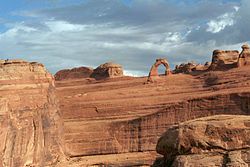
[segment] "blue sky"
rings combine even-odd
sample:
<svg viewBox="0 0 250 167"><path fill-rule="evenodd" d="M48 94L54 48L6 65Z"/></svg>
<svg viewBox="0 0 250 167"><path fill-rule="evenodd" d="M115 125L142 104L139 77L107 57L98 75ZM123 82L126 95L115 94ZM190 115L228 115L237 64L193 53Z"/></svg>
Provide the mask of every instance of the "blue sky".
<svg viewBox="0 0 250 167"><path fill-rule="evenodd" d="M79 66L88 66L95 67L104 62L113 61L123 65L125 70L126 74L137 75L146 75L155 59L159 57L166 57L169 61L172 67L180 63L194 60L199 63L203 63L211 60L211 54L214 49L235 49L240 50L240 46L244 43L250 41L250 0L244 0L141 0L13 0L4 1L0 1L0 59L22 58L31 61L38 61L45 64L48 69L53 73L61 69Z"/></svg>

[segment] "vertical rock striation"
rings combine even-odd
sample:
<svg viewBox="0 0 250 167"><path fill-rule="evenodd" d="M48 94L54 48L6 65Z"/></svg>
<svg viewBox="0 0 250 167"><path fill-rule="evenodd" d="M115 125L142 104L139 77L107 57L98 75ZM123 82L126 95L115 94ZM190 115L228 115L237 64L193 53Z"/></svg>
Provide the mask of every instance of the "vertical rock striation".
<svg viewBox="0 0 250 167"><path fill-rule="evenodd" d="M52 75L48 73L42 64L26 62L22 60L5 60L7 61L0 60L0 129L0 137L1 141L0 146L1 151L0 156L0 166L7 167L36 166L52 166L58 162L62 156L61 143L59 135L62 131L62 123L54 93L54 80Z"/></svg>

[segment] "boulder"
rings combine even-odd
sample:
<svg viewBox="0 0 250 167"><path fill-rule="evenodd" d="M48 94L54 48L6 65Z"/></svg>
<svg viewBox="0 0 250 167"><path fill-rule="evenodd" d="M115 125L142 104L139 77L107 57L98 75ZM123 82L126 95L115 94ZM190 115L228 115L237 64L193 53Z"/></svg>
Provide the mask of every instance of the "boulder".
<svg viewBox="0 0 250 167"><path fill-rule="evenodd" d="M77 67L79 68L67 69L61 70L56 73L55 76L55 80L59 80L58 81L62 80L75 79L86 78L91 77L89 76L93 73L93 69L89 67Z"/></svg>
<svg viewBox="0 0 250 167"><path fill-rule="evenodd" d="M245 43L242 47L242 51L239 56L238 63L237 61L237 66L240 67L248 65L250 65L250 49L248 45L246 44Z"/></svg>
<svg viewBox="0 0 250 167"><path fill-rule="evenodd" d="M232 68L237 67L237 63L239 55L239 52L236 50L214 50L213 53L212 58L212 62L209 68L209 70L226 70Z"/></svg>
<svg viewBox="0 0 250 167"><path fill-rule="evenodd" d="M158 153L164 155L165 159L165 162L169 165L181 167L188 166L194 166L200 164L206 164L209 166L246 166L250 165L250 116L222 115L218 115L216 116L206 117L185 122L178 125L173 126L165 132L162 136L158 141L156 149Z"/></svg>
<svg viewBox="0 0 250 167"><path fill-rule="evenodd" d="M110 62L107 63L103 64L102 64L95 69L94 70L90 77L97 79L112 78L118 77L122 77L123 75L123 69L121 65Z"/></svg>

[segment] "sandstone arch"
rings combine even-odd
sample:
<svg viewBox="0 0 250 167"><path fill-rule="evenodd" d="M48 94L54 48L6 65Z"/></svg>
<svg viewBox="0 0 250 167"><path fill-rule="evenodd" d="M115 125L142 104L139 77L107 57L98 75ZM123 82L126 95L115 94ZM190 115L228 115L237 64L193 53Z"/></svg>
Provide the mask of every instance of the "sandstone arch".
<svg viewBox="0 0 250 167"><path fill-rule="evenodd" d="M156 59L156 62L152 65L148 78L148 80L152 80L152 77L156 77L159 76L158 72L158 68L160 65L164 65L166 69L165 70L165 75L170 75L171 73L170 66L167 60L162 58L158 59Z"/></svg>

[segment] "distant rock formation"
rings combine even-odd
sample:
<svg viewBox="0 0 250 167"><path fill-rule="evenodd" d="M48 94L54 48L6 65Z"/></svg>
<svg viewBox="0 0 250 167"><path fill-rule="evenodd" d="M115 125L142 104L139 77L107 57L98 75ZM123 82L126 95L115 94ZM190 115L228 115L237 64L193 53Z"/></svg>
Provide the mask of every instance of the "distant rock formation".
<svg viewBox="0 0 250 167"><path fill-rule="evenodd" d="M192 72L199 71L204 71L208 69L211 63L210 62L206 62L204 65L200 64L197 64L193 62L189 62L185 64L186 63L184 63L176 66L174 71L173 72L174 74L183 73L188 74Z"/></svg>
<svg viewBox="0 0 250 167"><path fill-rule="evenodd" d="M112 78L118 77L122 77L123 75L123 69L121 65L110 62L107 63L103 64L102 64L95 69L94 70L90 77L97 79Z"/></svg>
<svg viewBox="0 0 250 167"><path fill-rule="evenodd" d="M228 69L237 67L237 63L239 56L239 52L236 50L231 50L233 51L228 50L224 51L225 50L214 50L213 52L212 61L211 66L210 64L209 70L214 70L212 71L219 70L226 70Z"/></svg>
<svg viewBox="0 0 250 167"><path fill-rule="evenodd" d="M49 73L46 70L42 64L33 62L31 63L21 60L0 60L0 109L0 166L6 167L41 166L49 166L54 165L63 157L62 148L62 142L59 136L63 134L62 126L62 122L55 97L55 89L53 76Z"/></svg>
<svg viewBox="0 0 250 167"><path fill-rule="evenodd" d="M185 64L185 63L178 65L175 67L174 73L189 73L195 70L195 69L197 65L197 64L192 62L188 62L188 63Z"/></svg>
<svg viewBox="0 0 250 167"><path fill-rule="evenodd" d="M67 69L61 70L56 73L55 76L55 80L60 81L60 80L75 79L86 78L91 77L89 76L93 73L93 69L89 67L77 67L79 68Z"/></svg>
<svg viewBox="0 0 250 167"><path fill-rule="evenodd" d="M242 51L239 56L238 63L237 61L237 66L240 67L248 65L250 65L250 49L248 45L246 44L245 43L242 47Z"/></svg>
<svg viewBox="0 0 250 167"><path fill-rule="evenodd" d="M238 67L247 66L245 65L250 65L250 47L246 44L245 43L242 47L242 51L239 55L239 51L235 50L214 50L213 53L212 57L212 61L211 63L207 62L204 65L198 64L191 62L181 64L176 66L174 70L173 69L173 74L183 73L188 74L192 73L190 72L204 71L208 71L206 70L213 71L222 71Z"/></svg>
<svg viewBox="0 0 250 167"><path fill-rule="evenodd" d="M165 67L165 75L170 75L171 73L170 66L167 60L163 58L158 58L160 59L156 59L156 61L152 66L149 73L148 80L148 81L152 81L153 77L157 77L159 76L158 72L158 68L160 65L164 65Z"/></svg>
<svg viewBox="0 0 250 167"><path fill-rule="evenodd" d="M158 141L157 148L157 152L165 156L165 166L181 167L188 166L202 166L206 163L206 166L237 166L246 167L250 165L250 116L222 115L207 117L189 121L176 125L169 129L162 136Z"/></svg>

